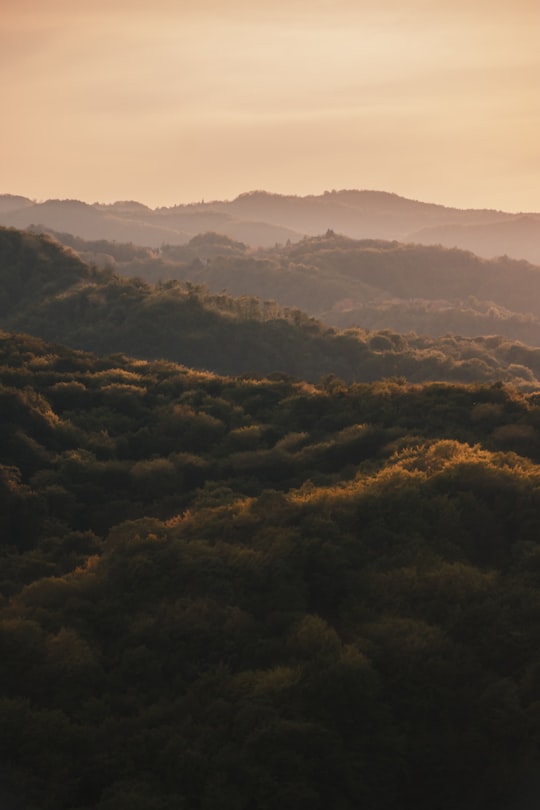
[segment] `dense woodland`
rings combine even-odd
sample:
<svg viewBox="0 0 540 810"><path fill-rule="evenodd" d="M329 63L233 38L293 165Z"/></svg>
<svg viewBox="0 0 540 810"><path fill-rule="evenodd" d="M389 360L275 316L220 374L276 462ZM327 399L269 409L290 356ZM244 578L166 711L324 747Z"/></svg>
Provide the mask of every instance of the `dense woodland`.
<svg viewBox="0 0 540 810"><path fill-rule="evenodd" d="M498 335L536 346L540 346L540 267L503 256L489 261L462 250L375 240L355 240L329 232L324 236L305 239L297 243L252 251L244 244L215 233L199 234L184 245L167 245L154 249L102 240L89 242L64 234L54 234L63 243L75 249L88 262L110 267L123 276L137 276L153 283L174 279L206 284L213 293L226 292L234 296L248 295L277 301L281 306L297 308L330 325L342 328L361 327L374 330L389 329L394 331L439 337L451 333L463 336Z"/></svg>
<svg viewBox="0 0 540 810"><path fill-rule="evenodd" d="M388 381L347 386L333 377L317 387L279 375L226 378L161 361L147 362L119 356L104 358L4 332L0 342L2 553L0 560L1 741L3 785L30 810L277 809L321 808L400 810L509 807L538 769L540 650L540 400L504 386L413 385Z"/></svg>
<svg viewBox="0 0 540 810"><path fill-rule="evenodd" d="M249 297L237 299L181 281L153 285L94 268L46 237L0 230L0 324L13 331L0 332L0 778L0 802L27 810L313 810L521 810L537 784L540 760L540 404L538 350L497 337L431 339L394 333L331 329L297 310Z"/></svg>
<svg viewBox="0 0 540 810"><path fill-rule="evenodd" d="M296 308L282 308L274 301L245 295L235 299L227 293L211 293L207 288L188 281L165 281L152 285L139 278L123 278L109 269L101 270L89 265L48 237L0 228L0 328L27 333L100 353L123 352L146 359L164 358L190 366L227 374L283 372L314 382L331 373L348 382L377 380L383 377L404 377L407 381L510 382L532 390L540 384L540 349L497 336L468 338L449 334L436 339L412 333L401 334L392 330L372 331L361 328L342 330L327 326Z"/></svg>

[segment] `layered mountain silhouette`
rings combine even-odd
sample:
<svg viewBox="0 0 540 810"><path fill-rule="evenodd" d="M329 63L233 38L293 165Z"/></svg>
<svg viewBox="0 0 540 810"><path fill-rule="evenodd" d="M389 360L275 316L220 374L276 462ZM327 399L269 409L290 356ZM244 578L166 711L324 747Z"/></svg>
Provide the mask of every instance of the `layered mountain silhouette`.
<svg viewBox="0 0 540 810"><path fill-rule="evenodd" d="M0 212L21 220L38 212L55 217L64 244L36 228L0 228L0 671L1 809L49 810L305 809L432 810L530 808L538 792L540 556L540 350L499 335L421 337L430 312L438 329L454 312L454 329L521 324L537 336L540 322L540 269L524 261L482 259L461 250L407 245L397 240L343 236L327 229L280 246L252 247L220 227L281 228L266 219L281 200L254 194L261 219L247 219L250 199L232 201L238 209L153 212L135 201L100 207L60 201L36 205L24 198L2 197ZM312 311L363 324L388 312L417 324L413 332L330 327L296 307L306 301ZM146 224L147 234L178 233L188 219L197 229L213 218L215 231L142 246L110 236ZM108 226L109 239L68 235L82 217L93 235ZM290 220L300 227L302 200L290 197Z"/></svg>
<svg viewBox="0 0 540 810"><path fill-rule="evenodd" d="M480 256L488 257L506 255L514 257L523 257L535 263L540 263L540 215L528 214L476 224L464 223L428 227L408 235L411 241L423 244L439 244L451 247L456 246L470 250Z"/></svg>
<svg viewBox="0 0 540 810"><path fill-rule="evenodd" d="M23 197L0 195L0 225L24 228L34 225L71 233L85 239L109 239L157 247L163 244L184 244L197 233L214 231L253 246L269 246L323 233L330 229L356 239L374 238L461 247L488 258L504 254L529 261L540 261L540 213L516 214L494 210L459 209L407 199L391 193L365 190L341 190L303 197L256 191L243 194L230 201L213 201L153 209L134 201L90 205L76 200L50 200L38 203Z"/></svg>
<svg viewBox="0 0 540 810"><path fill-rule="evenodd" d="M467 336L494 334L540 346L540 268L527 262L503 257L493 260L482 259L468 251L379 240L355 240L329 232L322 236L305 238L299 242L271 248L250 249L245 244L215 233L200 234L182 246L165 246L155 249L101 240L90 242L69 235L52 232L63 243L76 250L84 261L113 269L124 276L137 276L151 282L177 280L206 284L213 293L226 292L235 296L249 295L276 302L283 307L296 307L332 326L385 329L429 335L436 337L451 333Z"/></svg>
<svg viewBox="0 0 540 810"><path fill-rule="evenodd" d="M384 330L349 329L344 331L329 327L297 309L280 307L274 302L246 295L236 298L224 293L212 294L204 287L175 280L151 285L139 278L122 278L109 269L101 270L86 264L77 255L46 236L9 229L0 229L0 328L14 332L21 332L104 354L121 352L145 359L164 359L224 374L264 374L282 372L315 382L325 375L336 375L347 381L369 381L392 376L419 382L430 380L473 382L508 381L533 390L540 385L540 350L499 337L469 338L448 335L439 339Z"/></svg>

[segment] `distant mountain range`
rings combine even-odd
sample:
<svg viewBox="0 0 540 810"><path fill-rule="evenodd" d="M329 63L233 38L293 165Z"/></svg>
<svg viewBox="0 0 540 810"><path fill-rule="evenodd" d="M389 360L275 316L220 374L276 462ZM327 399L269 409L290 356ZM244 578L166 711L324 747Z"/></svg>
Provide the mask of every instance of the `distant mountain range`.
<svg viewBox="0 0 540 810"><path fill-rule="evenodd" d="M540 263L540 213L517 214L487 209L459 209L407 199L391 193L362 190L340 190L302 197L255 191L243 194L230 201L211 201L153 209L134 201L92 205L75 200L49 200L38 203L24 197L7 194L0 196L0 225L24 228L34 225L69 233L84 239L107 239L154 247L186 244L194 235L211 230L257 248L299 241L305 236L314 236L332 230L355 239L380 239L463 248L487 258L505 255Z"/></svg>

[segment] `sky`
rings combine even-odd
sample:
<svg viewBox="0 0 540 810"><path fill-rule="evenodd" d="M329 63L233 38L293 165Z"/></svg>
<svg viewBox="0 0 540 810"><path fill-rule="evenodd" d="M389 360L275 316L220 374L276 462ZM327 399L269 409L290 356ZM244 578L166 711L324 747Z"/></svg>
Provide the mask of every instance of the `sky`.
<svg viewBox="0 0 540 810"><path fill-rule="evenodd" d="M1 88L0 193L20 194L37 200L75 198L90 202L135 199L153 207L233 197L253 189L303 196L341 188L375 189L462 208L474 207L540 212L540 4L535 0L295 0L95 0L0 0L0 76Z"/></svg>

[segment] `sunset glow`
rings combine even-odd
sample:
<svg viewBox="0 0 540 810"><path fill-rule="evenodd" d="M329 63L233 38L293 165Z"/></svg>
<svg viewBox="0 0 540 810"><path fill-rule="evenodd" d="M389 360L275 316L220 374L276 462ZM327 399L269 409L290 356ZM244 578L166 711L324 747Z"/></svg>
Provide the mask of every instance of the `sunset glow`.
<svg viewBox="0 0 540 810"><path fill-rule="evenodd" d="M230 198L255 187L282 193L309 194L335 188L372 188L461 207L491 207L509 210L540 210L540 96L539 8L535 0L517 0L514 4L412 0L406 7L396 1L315 3L260 2L256 4L156 0L152 3L102 0L84 8L66 0L23 0L2 11L0 54L4 115L1 157L2 193L22 194L37 199L52 197L107 201L133 198L154 206L205 199Z"/></svg>

